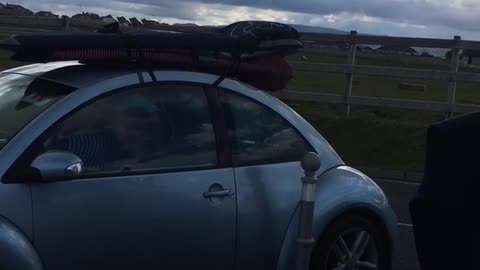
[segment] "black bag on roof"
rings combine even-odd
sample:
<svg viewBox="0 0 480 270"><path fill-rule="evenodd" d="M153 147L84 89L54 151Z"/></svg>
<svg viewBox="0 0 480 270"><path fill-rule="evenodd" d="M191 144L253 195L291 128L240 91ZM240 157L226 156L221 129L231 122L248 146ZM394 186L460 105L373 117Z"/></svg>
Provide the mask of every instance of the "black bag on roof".
<svg viewBox="0 0 480 270"><path fill-rule="evenodd" d="M146 65L164 68L170 68L209 72L238 78L255 86L267 90L274 91L283 89L292 77L292 72L284 56L294 53L303 46L299 38L299 34L293 27L280 23L260 21L245 21L235 23L215 31L203 32L180 32L145 30L121 32L118 24L107 25L104 29L94 32L52 32L15 35L0 43L0 48L10 50L14 52L12 59L17 61L40 62L75 60L91 64L125 64Z"/></svg>
<svg viewBox="0 0 480 270"><path fill-rule="evenodd" d="M478 220L475 216L479 213L478 192L478 183L480 176L478 153L480 153L480 112L475 112L430 125L428 129L427 136L424 179L409 204L418 257L422 270L453 269L476 269L475 257L480 251L477 244L480 239L478 229Z"/></svg>
<svg viewBox="0 0 480 270"><path fill-rule="evenodd" d="M99 49L144 49L167 50L182 50L186 51L227 53L234 57L258 58L268 54L276 54L285 55L290 54L303 47L300 41L298 32L291 26L272 22L254 21L238 22L213 32L178 32L147 30L120 32L119 28L108 25L105 31L89 32L52 32L15 35L0 43L0 48L17 52L16 60L47 60L49 53L60 50Z"/></svg>

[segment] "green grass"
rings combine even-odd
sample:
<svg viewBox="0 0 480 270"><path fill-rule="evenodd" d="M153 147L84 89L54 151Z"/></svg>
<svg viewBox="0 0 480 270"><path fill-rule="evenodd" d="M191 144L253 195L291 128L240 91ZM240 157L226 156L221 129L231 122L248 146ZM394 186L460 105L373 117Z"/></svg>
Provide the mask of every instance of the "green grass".
<svg viewBox="0 0 480 270"><path fill-rule="evenodd" d="M302 102L286 102L309 121L331 143L347 164L359 166L422 172L424 165L424 153L426 129L431 123L443 120L444 114L406 110L396 110L379 108L353 107L350 118L345 118L345 107Z"/></svg>
<svg viewBox="0 0 480 270"><path fill-rule="evenodd" d="M356 58L356 64L364 65L394 67L424 69L448 70L448 61L441 59L436 59L411 56L389 55L370 53L366 53L358 52ZM296 54L289 56L288 59L292 61L301 61L301 57L303 56L307 57L308 62L318 62L336 64L347 64L347 50L331 49L315 49L309 48L302 50Z"/></svg>
<svg viewBox="0 0 480 270"><path fill-rule="evenodd" d="M444 114L425 111L401 110L366 107L353 107L350 118L345 118L345 106L337 106L300 102L287 102L317 128L331 143L348 164L362 166L411 171L422 171L424 164L425 137L427 128L430 124L444 119ZM353 95L431 101L447 101L448 82L439 80L417 79L404 79L369 76L354 76ZM345 76L341 74L295 71L294 78L289 84L287 89L295 91L330 93L343 95ZM423 69L448 70L449 64L447 60L404 56L390 56L359 53L357 57L357 64L367 65ZM309 62L338 63L343 64L347 62L347 51L323 50L306 50L290 57L291 61L299 61L304 54ZM480 84L470 83L457 83L456 103L480 104ZM399 83L409 83L425 85L425 92L399 90ZM461 68L465 72L479 72L480 70L469 68Z"/></svg>

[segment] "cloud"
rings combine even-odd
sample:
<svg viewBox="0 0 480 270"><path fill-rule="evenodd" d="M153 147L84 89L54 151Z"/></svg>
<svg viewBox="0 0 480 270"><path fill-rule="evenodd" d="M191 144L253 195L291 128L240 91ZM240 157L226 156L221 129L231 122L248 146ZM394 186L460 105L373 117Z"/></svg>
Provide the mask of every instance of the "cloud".
<svg viewBox="0 0 480 270"><path fill-rule="evenodd" d="M412 36L421 36L450 38L457 34L465 38L480 39L480 26L478 18L480 11L480 0L335 0L331 1L321 0L296 0L292 1L262 0L204 0L200 1L188 0L165 1L153 0L102 0L50 0L36 1L32 0L20 2L34 10L51 10L63 14L71 15L84 11L95 12L104 15L109 14L132 17L146 17L169 23L183 22L191 22L207 25L214 25L227 24L240 20L272 20L289 23L312 25L335 28L343 30L356 30L365 33Z"/></svg>
<svg viewBox="0 0 480 270"><path fill-rule="evenodd" d="M230 6L252 7L265 10L266 9L286 12L303 13L303 14L320 16L343 13L366 15L366 16L378 18L393 22L431 26L436 26L440 25L469 31L480 31L480 25L478 22L478 14L480 14L480 1L476 0L363 0L336 0L332 1L312 0L279 1L269 0L204 0L200 2L206 4L218 4ZM137 2L152 6L163 5L156 0L138 0ZM191 0L177 0L176 3L198 3Z"/></svg>

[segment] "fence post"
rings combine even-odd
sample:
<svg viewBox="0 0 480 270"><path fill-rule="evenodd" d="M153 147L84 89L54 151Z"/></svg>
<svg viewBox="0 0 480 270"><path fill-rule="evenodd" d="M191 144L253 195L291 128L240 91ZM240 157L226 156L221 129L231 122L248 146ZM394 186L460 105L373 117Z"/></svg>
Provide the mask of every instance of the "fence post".
<svg viewBox="0 0 480 270"><path fill-rule="evenodd" d="M313 221L316 192L316 187L317 183L316 174L321 165L320 157L317 153L310 152L305 155L301 162L301 165L305 172L305 176L301 178L302 185L300 203L299 201L300 213L299 227L296 240L297 246L297 263L296 270L306 270L310 269L310 260L312 248L315 242L313 235Z"/></svg>
<svg viewBox="0 0 480 270"><path fill-rule="evenodd" d="M455 101L457 83L456 80L456 76L459 69L460 52L459 43L461 41L461 37L459 36L455 36L454 39L454 43L451 56L450 69L450 76L448 86L448 111L446 117L447 119L453 117Z"/></svg>
<svg viewBox="0 0 480 270"><path fill-rule="evenodd" d="M348 57L348 65L349 69L346 73L345 84L344 88L345 92L346 115L348 119L350 115L351 108L350 103L350 97L352 96L353 76L353 66L355 65L356 51L356 39L357 31L351 31L350 34L350 47Z"/></svg>

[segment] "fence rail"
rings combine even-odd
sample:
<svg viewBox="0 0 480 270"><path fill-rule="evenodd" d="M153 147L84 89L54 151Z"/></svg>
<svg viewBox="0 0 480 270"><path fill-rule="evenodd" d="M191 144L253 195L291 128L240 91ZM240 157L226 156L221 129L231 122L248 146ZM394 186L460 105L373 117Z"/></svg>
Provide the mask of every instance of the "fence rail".
<svg viewBox="0 0 480 270"><path fill-rule="evenodd" d="M326 44L340 44L349 46L348 61L344 64L336 64L293 62L291 64L295 70L345 74L345 88L344 95L338 95L292 92L276 93L280 97L295 100L314 101L324 103L344 104L346 108L346 115L350 116L350 105L356 105L436 111L446 113L446 118L450 118L456 113L465 113L480 110L480 106L472 104L456 104L455 100L458 82L480 83L480 73L468 72L459 72L460 55L462 50L480 50L480 41L462 41L460 36L455 36L452 40L442 39L418 38L389 37L379 36L358 35L356 31L351 31L350 35L326 34L315 34L307 33L302 35L303 39ZM450 49L452 51L449 71L390 67L355 65L356 47L361 44L376 45L387 45L417 47L424 47ZM354 96L352 92L352 81L355 75L377 76L397 78L408 78L442 80L448 82L448 96L446 102L395 99L374 97Z"/></svg>
<svg viewBox="0 0 480 270"><path fill-rule="evenodd" d="M456 104L455 100L457 87L457 82L480 83L480 73L466 72L459 72L459 61L461 50L480 50L480 42L463 40L458 35L451 39L411 38L383 36L360 35L355 31L351 31L350 35L302 33L302 39L325 44L336 44L348 46L348 60L343 64L310 63L306 62L290 62L294 70L345 74L344 95L338 95L285 91L274 94L280 97L295 100L301 100L325 103L342 104L346 106L346 115L350 115L350 105L376 106L381 107L425 110L443 112L450 118L454 113L466 113L480 109L480 105ZM451 59L449 70L435 70L356 65L357 45L386 45L419 47L440 48L452 50ZM386 98L358 96L353 95L353 80L356 75L377 76L396 78L408 78L442 80L448 82L448 99L444 102L394 99ZM43 18L28 16L0 16L0 34L24 33L30 31L62 30L71 29L98 29L104 24L100 22L79 19L53 18ZM211 31L217 28L211 27L177 26L159 25L154 29L177 31Z"/></svg>
<svg viewBox="0 0 480 270"><path fill-rule="evenodd" d="M480 50L480 42L476 41L470 41L458 39L444 39L422 38L397 37L389 36L354 35L331 34L302 33L302 39L327 44L354 44L377 45L411 46L416 47L439 48L449 49L454 48L463 49Z"/></svg>
<svg viewBox="0 0 480 270"><path fill-rule="evenodd" d="M411 69L391 67L358 65L336 64L314 63L299 62L291 61L290 64L294 69L299 71L320 72L342 74L352 73L357 75L380 76L384 77L403 78L431 79L436 80L443 80L447 81L452 79L458 81L480 83L480 73L466 72L457 72L437 70L417 69Z"/></svg>

